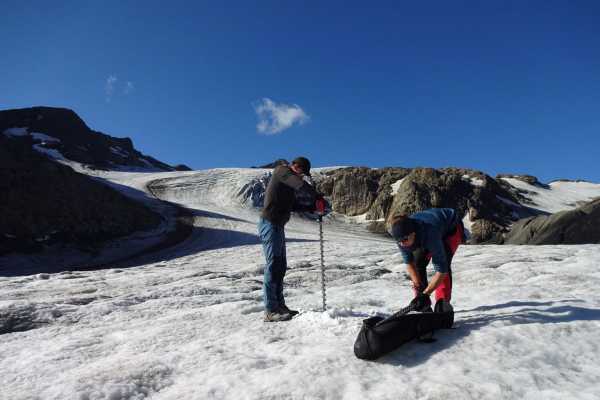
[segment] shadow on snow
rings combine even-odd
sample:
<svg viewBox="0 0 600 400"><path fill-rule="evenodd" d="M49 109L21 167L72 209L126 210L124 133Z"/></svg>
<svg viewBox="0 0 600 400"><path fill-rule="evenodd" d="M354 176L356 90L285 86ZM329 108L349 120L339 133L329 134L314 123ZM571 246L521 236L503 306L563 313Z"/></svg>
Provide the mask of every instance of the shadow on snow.
<svg viewBox="0 0 600 400"><path fill-rule="evenodd" d="M92 255L92 259L67 261L63 260L64 256L60 253L50 257L47 262L40 264L32 262L30 267L23 270L5 264L0 266L0 277L9 277L31 275L41 273L57 273L67 271L76 271L134 267L154 263L167 261L199 253L203 251L261 244L260 238L255 234L230 230L205 227L194 225L194 219L199 218L221 219L227 221L256 224L250 221L214 212L191 208L159 198L153 194L149 194L141 190L110 181L99 177L93 177L94 180L100 181L114 188L139 202L153 204L172 209L172 217L176 219L176 226L174 230L162 234L163 239L155 244L113 261L105 262L98 260L94 262L94 254L102 254L104 242L80 244L66 244L65 251L77 250ZM286 243L301 242L316 242L317 240L287 238ZM127 246L128 237L111 239L110 242L117 243L123 241L123 246ZM39 254L28 255L23 253L22 257L35 259ZM166 219L164 214L160 217Z"/></svg>
<svg viewBox="0 0 600 400"><path fill-rule="evenodd" d="M449 347L468 336L474 331L478 330L487 325L500 321L504 321L509 325L569 323L576 321L600 321L600 310L581 307L573 304L584 302L580 300L572 300L566 300L542 302L529 301L525 302L515 301L493 305L486 305L467 310L460 310L455 312L455 321L454 328L441 330L434 333L435 342L427 344L414 340L387 355L374 362L409 367L416 366L425 362L434 354ZM506 312L491 314L487 314L488 311L506 309ZM459 316L466 313L476 313L464 319ZM507 310L516 307L520 308L515 310Z"/></svg>

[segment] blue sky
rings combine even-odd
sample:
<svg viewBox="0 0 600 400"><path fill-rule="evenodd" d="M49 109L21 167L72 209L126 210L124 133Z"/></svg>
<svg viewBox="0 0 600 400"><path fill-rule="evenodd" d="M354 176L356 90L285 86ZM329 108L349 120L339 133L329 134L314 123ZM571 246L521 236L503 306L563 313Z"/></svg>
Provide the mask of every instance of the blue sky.
<svg viewBox="0 0 600 400"><path fill-rule="evenodd" d="M119 137L129 136L140 151L172 164L184 163L195 169L260 165L278 158L309 157L315 166L332 165L462 167L479 169L491 175L499 173L528 173L546 181L560 178L600 180L600 1L517 1L329 2L307 1L212 2L146 1L100 2L86 1L28 2L4 1L0 18L0 109L45 105L72 108L94 129Z"/></svg>

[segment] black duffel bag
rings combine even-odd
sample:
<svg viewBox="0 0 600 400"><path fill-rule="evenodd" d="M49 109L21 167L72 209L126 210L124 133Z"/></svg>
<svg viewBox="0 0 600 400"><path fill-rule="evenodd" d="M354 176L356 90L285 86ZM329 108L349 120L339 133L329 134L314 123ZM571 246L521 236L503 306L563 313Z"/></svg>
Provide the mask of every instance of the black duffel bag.
<svg viewBox="0 0 600 400"><path fill-rule="evenodd" d="M386 319L378 316L372 317L364 320L360 331L354 345L354 352L357 358L368 360L374 360L396 349L405 343L442 328L451 328L454 318L453 311L447 312L436 312L416 313L400 315L397 313Z"/></svg>

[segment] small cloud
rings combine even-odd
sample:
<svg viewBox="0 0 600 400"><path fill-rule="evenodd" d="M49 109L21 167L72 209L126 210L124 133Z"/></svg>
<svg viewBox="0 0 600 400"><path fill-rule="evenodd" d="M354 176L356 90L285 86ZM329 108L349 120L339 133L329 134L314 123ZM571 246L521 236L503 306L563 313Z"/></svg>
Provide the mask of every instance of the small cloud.
<svg viewBox="0 0 600 400"><path fill-rule="evenodd" d="M133 83L129 81L127 81L125 85L125 87L123 91L123 94L126 95L130 94L134 89L135 88Z"/></svg>
<svg viewBox="0 0 600 400"><path fill-rule="evenodd" d="M290 105L284 104L278 104L268 98L264 98L254 105L255 111L259 119L257 126L257 131L261 133L270 135L277 134L289 128L296 123L301 125L307 122L310 118L301 107L295 104Z"/></svg>
<svg viewBox="0 0 600 400"><path fill-rule="evenodd" d="M115 90L115 86L118 80L118 79L115 75L110 75L106 80L105 85L105 89L106 101L109 102L111 101L113 95Z"/></svg>

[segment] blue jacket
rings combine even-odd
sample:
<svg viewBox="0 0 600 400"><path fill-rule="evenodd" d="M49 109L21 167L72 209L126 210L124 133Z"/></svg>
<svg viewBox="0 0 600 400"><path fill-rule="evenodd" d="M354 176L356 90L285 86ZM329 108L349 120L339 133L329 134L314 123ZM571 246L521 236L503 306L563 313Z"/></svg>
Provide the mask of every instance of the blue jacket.
<svg viewBox="0 0 600 400"><path fill-rule="evenodd" d="M417 223L415 243L409 248L403 248L398 244L404 262L407 263L414 261L413 251L421 247L431 254L433 267L436 272L445 273L449 272L449 261L446 252L444 240L449 234L453 232L460 220L458 215L453 209L447 208L434 208L413 214L409 217Z"/></svg>

